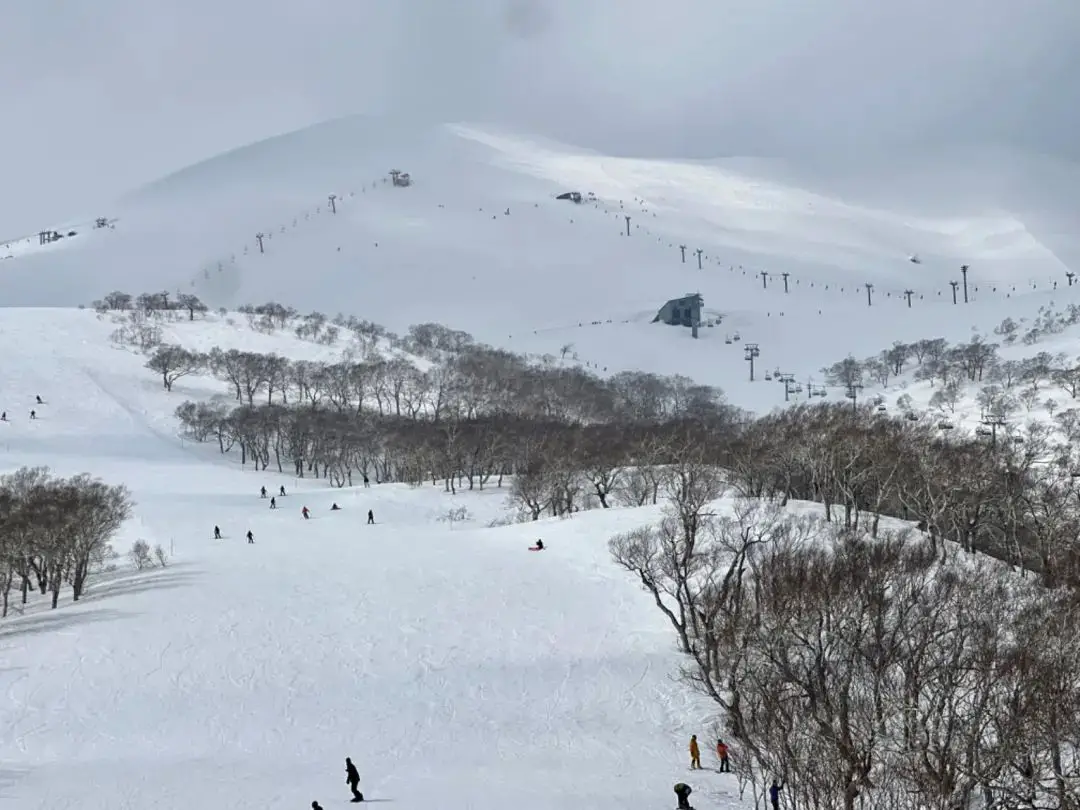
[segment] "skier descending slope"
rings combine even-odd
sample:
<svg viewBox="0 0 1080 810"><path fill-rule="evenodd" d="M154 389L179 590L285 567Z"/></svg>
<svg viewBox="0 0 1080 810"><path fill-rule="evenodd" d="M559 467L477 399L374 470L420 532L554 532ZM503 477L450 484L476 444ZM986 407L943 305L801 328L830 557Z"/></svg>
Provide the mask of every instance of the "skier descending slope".
<svg viewBox="0 0 1080 810"><path fill-rule="evenodd" d="M347 757L345 761L346 765L346 782L349 786L352 793L352 802L363 802L363 794L357 790L360 779L359 774L351 759Z"/></svg>

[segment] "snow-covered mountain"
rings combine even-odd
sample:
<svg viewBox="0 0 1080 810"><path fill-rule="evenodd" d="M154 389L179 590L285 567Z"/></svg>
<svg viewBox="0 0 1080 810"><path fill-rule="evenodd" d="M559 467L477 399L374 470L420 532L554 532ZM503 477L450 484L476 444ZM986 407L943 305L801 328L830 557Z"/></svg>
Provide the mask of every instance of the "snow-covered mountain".
<svg viewBox="0 0 1080 810"><path fill-rule="evenodd" d="M1073 300L1066 278L1077 243L1061 225L1071 199L1051 165L1015 164L965 183L974 169L904 166L892 177L838 172L833 180L768 161L726 160L706 164L617 158L483 126L406 127L354 116L237 149L146 185L99 215L116 218L113 227L65 241L68 249L39 252L31 241L12 244L0 283L0 295L7 305L82 305L112 289L193 291L214 307L275 299L299 308L356 314L403 333L413 323L436 321L515 351L554 352L571 343L581 362L610 371L632 368L682 374L722 387L736 404L761 410L783 401L775 386L750 385L744 346L759 345L759 367L822 383L820 369L851 353L861 355L900 341L939 336L955 341L992 330L1003 318L1032 316L1046 303ZM689 330L650 323L662 303L690 292L701 292L707 312L721 320L692 340ZM391 168L411 174L412 186L398 189L387 182ZM553 199L566 190L596 195L581 205ZM1046 179L1049 196L1034 205L1032 183ZM960 266L969 265L965 306Z"/></svg>

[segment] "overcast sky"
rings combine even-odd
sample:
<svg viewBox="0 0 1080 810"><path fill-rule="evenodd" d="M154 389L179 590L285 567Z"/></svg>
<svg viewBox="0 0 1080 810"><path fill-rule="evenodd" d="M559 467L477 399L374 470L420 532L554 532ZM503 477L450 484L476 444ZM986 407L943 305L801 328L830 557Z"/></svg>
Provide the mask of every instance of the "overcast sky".
<svg viewBox="0 0 1080 810"><path fill-rule="evenodd" d="M485 0L4 0L0 20L0 238L30 221L76 213L155 177L228 148L325 118L355 112L406 112L435 121L495 121L623 154L706 157L738 154L839 156L990 142L1074 158L1080 155L1080 3L1076 0Z"/></svg>

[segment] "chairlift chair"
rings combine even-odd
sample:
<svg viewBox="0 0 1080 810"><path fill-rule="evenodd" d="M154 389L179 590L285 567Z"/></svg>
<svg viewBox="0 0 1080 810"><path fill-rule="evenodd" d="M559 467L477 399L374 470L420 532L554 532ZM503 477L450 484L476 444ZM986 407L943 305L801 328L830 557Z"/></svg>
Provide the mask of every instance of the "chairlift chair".
<svg viewBox="0 0 1080 810"><path fill-rule="evenodd" d="M730 345L734 342L733 341L730 335L726 335L725 338L725 343Z"/></svg>
<svg viewBox="0 0 1080 810"><path fill-rule="evenodd" d="M946 420L943 420L938 423L938 428L942 430L951 430L955 427L952 423Z"/></svg>
<svg viewBox="0 0 1080 810"><path fill-rule="evenodd" d="M766 373L764 377L765 381L770 381L774 378L768 373Z"/></svg>
<svg viewBox="0 0 1080 810"><path fill-rule="evenodd" d="M881 413L885 413L887 410L886 406L883 404L881 404L877 406L877 412Z"/></svg>
<svg viewBox="0 0 1080 810"><path fill-rule="evenodd" d="M906 419L910 421L918 421L919 417L916 413L912 412L908 412L905 416Z"/></svg>
<svg viewBox="0 0 1080 810"><path fill-rule="evenodd" d="M988 428L980 427L975 430L976 435L983 436L988 436L992 435L992 431Z"/></svg>
<svg viewBox="0 0 1080 810"><path fill-rule="evenodd" d="M737 342L741 340L741 336L737 331L733 336L733 340Z"/></svg>

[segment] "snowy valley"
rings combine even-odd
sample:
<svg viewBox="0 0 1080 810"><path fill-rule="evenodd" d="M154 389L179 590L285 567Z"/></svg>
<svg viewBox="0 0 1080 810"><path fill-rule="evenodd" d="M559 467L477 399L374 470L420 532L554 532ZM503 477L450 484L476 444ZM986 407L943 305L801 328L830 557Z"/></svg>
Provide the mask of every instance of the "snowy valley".
<svg viewBox="0 0 1080 810"><path fill-rule="evenodd" d="M343 757L357 762L365 799L415 808L673 807L673 783L689 782L697 809L766 807L771 780L784 781L783 808L1067 807L1080 793L1080 647L1070 630L1080 569L1079 285L1063 256L1076 246L1057 233L1050 248L1015 212L894 206L797 183L774 166L621 159L472 124L417 130L350 117L238 149L137 189L102 216L0 246L0 335L9 352L0 366L4 616L0 623L5 733L0 744L0 800L21 808L330 808L348 800ZM93 475L126 501L116 527L64 523L63 482L26 473L41 466L57 477ZM653 322L664 303L697 292L704 301L698 329ZM734 773L718 773L717 739L729 741ZM689 771L688 740L698 735L705 768Z"/></svg>

